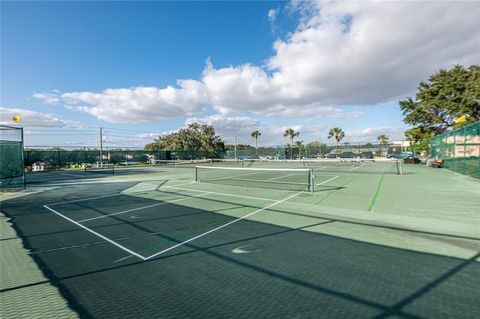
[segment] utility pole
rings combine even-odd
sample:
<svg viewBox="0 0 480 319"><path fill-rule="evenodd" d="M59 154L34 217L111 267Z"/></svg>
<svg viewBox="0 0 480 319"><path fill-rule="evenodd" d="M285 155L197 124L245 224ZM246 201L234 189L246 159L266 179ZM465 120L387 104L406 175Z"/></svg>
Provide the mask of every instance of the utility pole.
<svg viewBox="0 0 480 319"><path fill-rule="evenodd" d="M236 136L234 136L234 156L236 162L237 159L237 145Z"/></svg>
<svg viewBox="0 0 480 319"><path fill-rule="evenodd" d="M99 131L100 137L100 166L103 167L103 129L101 126Z"/></svg>

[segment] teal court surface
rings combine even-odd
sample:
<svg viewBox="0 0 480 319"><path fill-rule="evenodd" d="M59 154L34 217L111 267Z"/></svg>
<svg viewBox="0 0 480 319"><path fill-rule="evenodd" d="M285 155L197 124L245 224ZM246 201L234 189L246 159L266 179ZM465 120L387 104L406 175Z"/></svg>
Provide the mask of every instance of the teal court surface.
<svg viewBox="0 0 480 319"><path fill-rule="evenodd" d="M241 163L206 163L197 169L192 165L160 165L153 167L119 168L112 172L64 171L28 174L26 191L2 195L1 250L1 317L183 318L188 317L219 318L480 318L480 184L478 180L439 169L389 162L252 162Z"/></svg>

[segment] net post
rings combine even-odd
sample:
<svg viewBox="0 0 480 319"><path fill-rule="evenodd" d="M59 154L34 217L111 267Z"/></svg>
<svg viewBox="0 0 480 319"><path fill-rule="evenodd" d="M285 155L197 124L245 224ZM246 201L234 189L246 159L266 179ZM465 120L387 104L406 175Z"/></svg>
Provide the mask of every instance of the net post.
<svg viewBox="0 0 480 319"><path fill-rule="evenodd" d="M403 160L399 159L397 159L396 162L397 175L403 175Z"/></svg>
<svg viewBox="0 0 480 319"><path fill-rule="evenodd" d="M195 166L194 179L195 182L198 182L198 166Z"/></svg>
<svg viewBox="0 0 480 319"><path fill-rule="evenodd" d="M315 174L314 169L310 169L309 172L309 191L311 192L315 192Z"/></svg>
<svg viewBox="0 0 480 319"><path fill-rule="evenodd" d="M25 167L25 161L24 144L24 131L23 127L20 128L21 132L21 158L23 170L23 177L22 175L23 181L23 189L26 189L26 184Z"/></svg>

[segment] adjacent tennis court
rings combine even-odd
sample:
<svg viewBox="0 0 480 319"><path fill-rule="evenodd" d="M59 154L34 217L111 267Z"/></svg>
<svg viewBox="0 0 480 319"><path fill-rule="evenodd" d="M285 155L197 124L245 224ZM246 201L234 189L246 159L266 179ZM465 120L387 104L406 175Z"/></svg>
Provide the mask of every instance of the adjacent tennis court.
<svg viewBox="0 0 480 319"><path fill-rule="evenodd" d="M64 317L120 317L127 313L134 317L254 317L271 318L312 317L319 318L344 317L369 318L406 317L410 318L447 317L477 318L480 314L478 300L480 285L478 210L480 203L480 183L468 177L419 165L407 165L394 160L376 161L323 160L313 161L209 161L160 162L153 166L30 174L27 178L27 192L2 198L2 229L13 227L13 232L3 232L1 242L10 265L1 272L16 280L1 281L2 316L12 316L22 303L38 309L39 316ZM14 249L15 245L23 245L28 262Z"/></svg>

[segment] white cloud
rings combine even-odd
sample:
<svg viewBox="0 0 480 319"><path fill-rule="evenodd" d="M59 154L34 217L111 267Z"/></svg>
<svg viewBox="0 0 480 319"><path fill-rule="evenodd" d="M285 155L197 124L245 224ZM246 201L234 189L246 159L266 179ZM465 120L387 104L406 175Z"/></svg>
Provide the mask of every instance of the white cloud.
<svg viewBox="0 0 480 319"><path fill-rule="evenodd" d="M58 95L59 95L60 92L55 90L50 93L46 92L42 93L35 93L32 95L33 97L38 99L41 100L47 104L56 104L60 103L61 100Z"/></svg>
<svg viewBox="0 0 480 319"><path fill-rule="evenodd" d="M342 110L343 105L374 105L391 101L412 94L420 81L426 79L439 68L448 68L457 63L467 65L480 62L480 35L478 23L479 4L474 2L377 2L350 2L292 1L286 9L299 14L298 27L285 38L277 40L273 45L276 54L268 58L265 66L246 64L215 69L208 60L200 80L179 80L177 87L168 86L164 88L144 87L107 89L101 92L36 93L34 96L48 103L62 103L71 109L91 114L100 119L110 122L147 122L205 114L210 105L224 117L235 117L247 113L267 116L303 119L322 117L351 117L360 116L361 112L352 113ZM278 10L269 10L268 15L270 21L275 20Z"/></svg>
<svg viewBox="0 0 480 319"><path fill-rule="evenodd" d="M296 131L300 132L299 140L309 141L319 139L321 135L325 135L324 129L325 125L313 125L297 124L293 125L273 124L266 124L252 118L239 116L235 117L228 117L218 114L200 118L190 118L186 120L185 124L196 122L202 124L213 125L217 134L221 136L228 144L233 144L235 136L238 144L247 144L254 145L254 140L250 134L255 130L259 130L262 134L259 139L259 145L281 145L288 141L283 136L283 132L288 128L292 128Z"/></svg>
<svg viewBox="0 0 480 319"><path fill-rule="evenodd" d="M268 19L270 23L274 23L276 19L276 17L278 13L278 9L270 9L268 12L267 17L268 15Z"/></svg>
<svg viewBox="0 0 480 319"><path fill-rule="evenodd" d="M74 125L78 125L78 123L71 121L63 120L51 114L42 113L24 109L18 108L10 108L0 107L0 124L7 125L18 125L26 127L54 127L58 128L67 127ZM15 123L12 121L12 117L20 114L21 118L21 123Z"/></svg>
<svg viewBox="0 0 480 319"><path fill-rule="evenodd" d="M345 141L350 142L376 142L378 136L384 134L388 136L390 141L398 141L405 140L404 132L407 128L407 126L403 124L399 124L399 125L391 127L369 127L356 130L348 130L344 133L346 134Z"/></svg>
<svg viewBox="0 0 480 319"><path fill-rule="evenodd" d="M107 122L116 123L134 122L138 123L190 116L198 114L206 111L207 96L202 83L192 80L178 80L178 89L170 86L161 89L154 87L142 87L111 89L107 89L99 93L93 92L41 93L33 96L39 98L48 103L61 103L71 110L88 113Z"/></svg>
<svg viewBox="0 0 480 319"><path fill-rule="evenodd" d="M480 61L480 34L477 30L478 3L386 2L320 2L306 4L308 10L298 3L296 9L302 13L301 24L286 40L279 40L274 43L276 54L269 59L265 68L248 64L234 67L215 69L209 64L205 70L203 80L217 110L224 114L237 111L249 111L268 115L310 117L315 114L327 115L342 105L368 105L388 102L413 92L418 83L440 68L447 68L456 63L468 65Z"/></svg>

